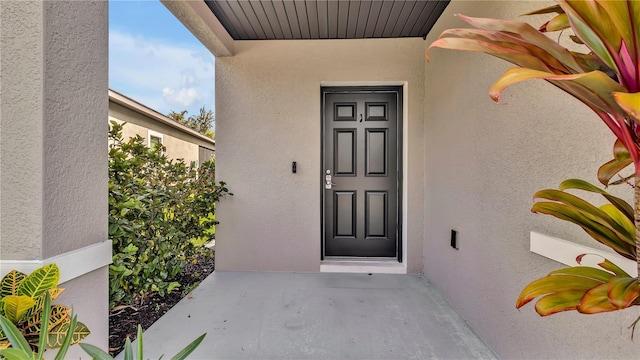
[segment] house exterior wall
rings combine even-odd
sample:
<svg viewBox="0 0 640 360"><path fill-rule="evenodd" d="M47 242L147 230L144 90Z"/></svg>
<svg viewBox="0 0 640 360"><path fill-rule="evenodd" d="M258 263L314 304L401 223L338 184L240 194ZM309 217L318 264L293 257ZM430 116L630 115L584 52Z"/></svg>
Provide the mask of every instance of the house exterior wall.
<svg viewBox="0 0 640 360"><path fill-rule="evenodd" d="M3 55L0 60L0 77L2 84L0 101L0 272L5 273L8 267L20 269L29 268L29 261L37 261L103 243L107 240L107 164L104 119L107 113L106 93L108 72L108 4L104 1L27 1L23 2L3 1L0 5L0 46ZM92 333L85 341L106 349L108 342L108 267L99 268L64 283L65 291L57 301L73 307L80 320L88 326ZM68 356L77 357L83 353L77 346Z"/></svg>
<svg viewBox="0 0 640 360"><path fill-rule="evenodd" d="M406 83L404 96L406 100L404 132L405 174L405 190L412 194L405 205L405 220L407 224L405 259L410 273L422 272L423 205L422 201L423 173L423 155L422 128L424 92L423 39L371 39L367 40L275 41L235 41L235 56L216 58L216 179L227 182L234 196L223 199L217 206L217 218L220 222L216 229L216 270L256 270L319 271L321 247L321 98L321 85L336 85ZM291 161L297 161L298 173L291 173Z"/></svg>
<svg viewBox="0 0 640 360"><path fill-rule="evenodd" d="M631 342L629 326L638 316L637 310L589 316L572 313L557 314L546 318L538 317L531 303L518 312L514 306L519 293L530 282L563 265L529 252L529 231L535 231L593 246L594 242L580 229L551 217L531 214L532 196L537 190L557 187L563 179L581 178L597 184L596 171L598 166L610 159L613 137L595 114L584 105L544 81L531 81L511 87L502 95L502 105L495 104L488 96L488 87L511 65L486 55L436 49L430 52L431 62L425 65L425 180L424 271L426 276L449 300L474 329L503 359L617 359L638 357L638 344ZM452 15L459 13L470 16L519 19L520 14L546 6L548 2L463 1L453 0L427 38L426 47L446 28L464 27L464 23ZM459 251L449 247L450 229L458 230ZM532 18L532 24L539 25L542 18Z"/></svg>
<svg viewBox="0 0 640 360"><path fill-rule="evenodd" d="M203 146L210 149L215 146L211 143L204 141L172 127L118 104L111 102L109 104L109 111L110 119L126 123L123 128L123 138L127 139L134 136L139 135L147 141L149 130L159 133L163 135L163 144L166 148L166 155L172 159L183 159L188 166L193 161L199 165L199 147Z"/></svg>

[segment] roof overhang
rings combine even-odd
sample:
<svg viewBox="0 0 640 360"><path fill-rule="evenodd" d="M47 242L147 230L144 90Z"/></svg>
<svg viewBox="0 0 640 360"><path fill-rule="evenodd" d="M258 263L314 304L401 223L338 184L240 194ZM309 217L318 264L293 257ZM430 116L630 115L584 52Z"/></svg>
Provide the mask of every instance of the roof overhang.
<svg viewBox="0 0 640 360"><path fill-rule="evenodd" d="M234 40L203 0L187 0L183 1L169 0L161 0L165 7L190 30L199 41L216 57L234 55Z"/></svg>
<svg viewBox="0 0 640 360"><path fill-rule="evenodd" d="M184 1L160 0L215 56L234 56L234 42L242 40L286 40L309 39L349 39L425 37L451 0L190 0Z"/></svg>

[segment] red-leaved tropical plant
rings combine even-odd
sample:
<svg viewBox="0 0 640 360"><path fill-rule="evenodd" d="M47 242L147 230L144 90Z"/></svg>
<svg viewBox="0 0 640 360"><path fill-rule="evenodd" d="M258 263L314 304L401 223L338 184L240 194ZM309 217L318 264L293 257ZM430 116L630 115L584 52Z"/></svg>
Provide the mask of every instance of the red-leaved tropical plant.
<svg viewBox="0 0 640 360"><path fill-rule="evenodd" d="M559 190L543 190L534 195L539 201L533 205L532 212L547 214L579 225L595 240L608 246L621 255L637 262L640 276L640 172L640 0L556 0L557 5L526 14L556 14L553 18L537 29L524 22L459 16L474 28L452 29L444 31L438 40L432 43L426 53L433 47L486 53L518 65L507 70L490 88L490 96L496 103L506 87L525 80L543 79L578 99L594 111L617 138L614 148L614 159L600 167L597 178L605 187L622 181L612 179L622 170L633 163L635 183L634 207L599 188L581 180L568 180L562 183ZM640 278L631 276L607 259L598 264L601 269L583 266L561 269L531 283L522 292L516 303L518 309L539 296L535 310L542 316L570 310L591 314L623 309L640 304ZM571 29L570 39L587 49L583 52L571 51L549 37L544 33ZM601 193L609 203L599 208L566 191L570 189Z"/></svg>

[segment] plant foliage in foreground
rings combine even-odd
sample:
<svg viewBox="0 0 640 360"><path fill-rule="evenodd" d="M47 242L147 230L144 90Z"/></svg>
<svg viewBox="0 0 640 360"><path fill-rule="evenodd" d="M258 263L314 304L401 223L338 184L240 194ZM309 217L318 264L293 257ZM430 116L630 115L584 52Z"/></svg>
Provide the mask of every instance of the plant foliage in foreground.
<svg viewBox="0 0 640 360"><path fill-rule="evenodd" d="M55 304L49 307L49 302L56 299L64 289L57 287L60 275L57 265L49 264L35 270L29 275L13 270L3 277L0 283L0 314L6 322L10 322L34 351L41 352L43 347L52 348L59 348L64 344L67 332L72 329L70 333L70 345L78 343L91 333L84 324L74 321L71 315L71 309L63 305ZM5 349L14 344L12 340L12 334L6 331L7 326L3 326L0 330L0 349Z"/></svg>
<svg viewBox="0 0 640 360"><path fill-rule="evenodd" d="M143 335L141 326L138 324L136 343L135 356L134 351L131 341L127 338L123 352L124 356L124 360L145 360L144 354ZM205 337L206 333L197 338L171 358L171 360L181 360L185 359L198 347ZM95 346L83 343L79 345L83 348L82 349L95 359L102 360L114 360L109 354Z"/></svg>
<svg viewBox="0 0 640 360"><path fill-rule="evenodd" d="M187 262L203 254L203 246L213 239L215 228L215 203L230 193L223 182L215 183L214 160L207 161L199 168L188 166L181 160L172 162L164 153L164 146L149 148L140 136L124 141L122 137L122 125L112 121L109 134L109 236L113 243L113 262L110 266L110 305L140 301L154 292L162 296L180 287L180 283L170 281L183 270Z"/></svg>
<svg viewBox="0 0 640 360"><path fill-rule="evenodd" d="M598 172L599 181L606 186L615 183L610 180L628 165L633 164L635 180L634 207L594 186L579 180L564 181L559 190L542 190L534 196L541 200L533 205L532 211L547 214L579 225L595 240L608 246L624 257L637 261L640 276L640 163L640 0L556 0L557 4L528 14L556 14L537 30L525 22L458 16L474 28L446 30L428 49L426 56L432 47L487 53L517 65L505 72L490 88L490 97L497 102L501 93L506 87L525 80L543 79L578 99L594 111L617 138L614 148L614 159L601 167ZM536 310L542 316L572 310L590 314L624 309L640 304L640 279L631 276L606 259L598 265L601 269L580 266L555 271L527 286L522 292L515 306L519 308L537 297ZM568 29L574 32L570 36L573 41L584 46L585 52L570 51L544 33ZM601 193L609 203L598 208L564 190L575 189ZM579 264L582 259L582 255L577 258Z"/></svg>
<svg viewBox="0 0 640 360"><path fill-rule="evenodd" d="M51 300L51 296L49 292L44 292L44 297L42 313L42 331L38 334L37 339L38 343L37 352L34 351L31 344L17 326L4 316L0 315L0 330L5 333L11 345L11 347L0 350L0 358L10 360L43 360L48 339L51 334L49 331L52 309ZM75 315L70 314L70 319L69 326L56 332L62 337L62 341L59 346L54 360L64 360L64 359L69 348L77 337L71 329L76 329L78 324Z"/></svg>

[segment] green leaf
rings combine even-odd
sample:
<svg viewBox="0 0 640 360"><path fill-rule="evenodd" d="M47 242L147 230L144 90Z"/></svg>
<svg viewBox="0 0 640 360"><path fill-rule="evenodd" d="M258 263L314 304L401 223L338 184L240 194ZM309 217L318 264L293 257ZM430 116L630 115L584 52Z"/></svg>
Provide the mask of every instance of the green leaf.
<svg viewBox="0 0 640 360"><path fill-rule="evenodd" d="M607 283L609 284L608 291L608 298L612 305L620 309L629 308L633 303L633 302L640 298L640 283L637 278L627 277L614 277Z"/></svg>
<svg viewBox="0 0 640 360"><path fill-rule="evenodd" d="M604 164L599 168L597 173L598 179L603 185L607 186L611 184L611 179L618 173L626 168L634 162L630 159L622 160L617 160L615 158Z"/></svg>
<svg viewBox="0 0 640 360"><path fill-rule="evenodd" d="M48 338L48 347L52 348L56 348L61 347L64 343L65 337L70 328L71 322L68 318L50 330ZM71 333L72 337L71 340L71 344L77 344L89 335L90 333L89 329L82 322L77 322L76 325Z"/></svg>
<svg viewBox="0 0 640 360"><path fill-rule="evenodd" d="M505 88L509 86L526 80L539 79L544 79L566 90L572 95L582 101L586 104L608 113L618 110L619 107L613 98L613 92L626 91L621 85L613 80L606 74L601 71L593 71L585 73L569 74L559 74L526 68L512 67L505 72L491 87L489 92L491 98L498 103L500 95Z"/></svg>
<svg viewBox="0 0 640 360"><path fill-rule="evenodd" d="M626 92L615 92L613 95L616 102L622 109L636 120L640 122L640 92L631 94Z"/></svg>
<svg viewBox="0 0 640 360"><path fill-rule="evenodd" d="M600 207L601 210L606 213L621 226L625 229L630 238L633 238L636 230L634 223L627 218L618 208L611 204L605 204Z"/></svg>
<svg viewBox="0 0 640 360"><path fill-rule="evenodd" d="M31 348L29 344L22 334L12 322L4 316L0 316L0 326L11 344L13 348L24 352L30 354L32 353Z"/></svg>
<svg viewBox="0 0 640 360"><path fill-rule="evenodd" d="M550 294L543 297L535 304L535 309L538 314L542 316L547 316L564 311L575 310L584 294L584 291L574 290L567 290Z"/></svg>
<svg viewBox="0 0 640 360"><path fill-rule="evenodd" d="M574 266L552 271L548 276L559 275L568 275L587 278L599 281L601 283L609 281L614 275L606 271L601 270L593 267L587 266Z"/></svg>
<svg viewBox="0 0 640 360"><path fill-rule="evenodd" d="M621 43L621 36L616 30L616 26L612 24L610 19L596 1L578 1L558 0L558 2L568 16L575 34L612 69L619 69L612 55L617 53L615 45Z"/></svg>
<svg viewBox="0 0 640 360"><path fill-rule="evenodd" d="M586 230L597 231L607 236L607 239L603 239L603 243L614 243L618 246L626 249L631 252L631 255L635 254L635 247L634 234L628 231L604 211L598 208L578 197L565 192L551 189L538 191L533 198L541 198L559 202L562 204L556 204L555 209L556 212L564 212L565 215L572 216L575 222ZM548 209L554 209L553 203L540 202L540 204L548 204ZM562 206L566 204L566 208Z"/></svg>
<svg viewBox="0 0 640 360"><path fill-rule="evenodd" d="M181 286L179 282L171 282L167 287L167 293L169 293L173 291L175 289L180 287Z"/></svg>
<svg viewBox="0 0 640 360"><path fill-rule="evenodd" d="M42 359L46 348L48 336L49 322L50 317L51 313L51 296L48 290L44 292L44 296L45 294L42 312L41 316L43 320L42 321L41 330L39 335L38 348L38 359Z"/></svg>
<svg viewBox="0 0 640 360"><path fill-rule="evenodd" d="M124 352L124 360L135 360L133 353L131 340L130 340L128 336L125 341Z"/></svg>
<svg viewBox="0 0 640 360"><path fill-rule="evenodd" d="M593 314L597 313L608 312L618 310L615 306L613 306L609 300L608 293L608 284L605 283L587 291L576 308L578 312L586 314Z"/></svg>
<svg viewBox="0 0 640 360"><path fill-rule="evenodd" d="M144 359L143 342L143 333L141 325L138 325L137 330L137 335L136 339L137 343L137 359Z"/></svg>
<svg viewBox="0 0 640 360"><path fill-rule="evenodd" d="M516 302L516 308L520 308L539 296L555 293L569 291L582 291L582 293L590 289L603 283L602 281L583 276L567 275L554 275L541 278L529 284L522 291Z"/></svg>
<svg viewBox="0 0 640 360"><path fill-rule="evenodd" d="M55 360L64 360L70 346L75 343L79 342L80 340L74 342L75 335L75 331L72 331L72 329L77 329L77 319L76 315L73 315L70 321L65 334L64 339L54 359Z"/></svg>
<svg viewBox="0 0 640 360"><path fill-rule="evenodd" d="M49 264L35 270L24 279L20 284L17 290L18 295L25 295L34 298L36 297L45 291L56 287L60 278L59 269L56 264Z"/></svg>
<svg viewBox="0 0 640 360"><path fill-rule="evenodd" d="M613 273L617 276L624 277L629 277L631 276L619 267L607 259L605 258L602 262L597 265ZM582 254L576 259L578 263L581 263L581 259L587 254Z"/></svg>
<svg viewBox="0 0 640 360"><path fill-rule="evenodd" d="M566 29L570 27L568 16L563 13L556 16L545 24L539 30L543 32L551 32L560 31Z"/></svg>
<svg viewBox="0 0 640 360"><path fill-rule="evenodd" d="M597 187L585 181L577 179L570 179L563 181L560 185L560 190L577 189L591 192L596 193L603 195L606 199L626 216L630 221L634 221L634 215L633 208L624 200L620 198L616 197Z"/></svg>
<svg viewBox="0 0 640 360"><path fill-rule="evenodd" d="M598 170L598 178L601 183L606 186L611 185L611 178L617 174L625 168L633 163L631 156L628 150L620 140L616 139L613 150L614 159L602 165ZM633 220L633 215L631 212L630 220ZM615 92L614 94L614 101L615 99Z"/></svg>
<svg viewBox="0 0 640 360"><path fill-rule="evenodd" d="M44 306L45 295L48 293L51 301L53 301L65 290L62 288L53 288L46 291L39 295L35 299L36 305L29 310L25 315L25 318L28 318L37 312L41 312L43 310Z"/></svg>
<svg viewBox="0 0 640 360"><path fill-rule="evenodd" d="M49 310L50 314L47 320L49 324L48 325L48 330L52 330L57 326L62 323L69 320L70 309L68 307L61 305L52 305ZM22 325L22 331L26 334L37 334L41 332L42 328L44 311L42 312L37 312L27 319Z"/></svg>
<svg viewBox="0 0 640 360"><path fill-rule="evenodd" d="M622 239L618 237L616 233L607 227L593 220L580 211L570 206L558 203L546 202L537 202L532 207L531 212L551 215L562 220L569 221L581 227L592 237L597 241L609 247L624 257L631 259L635 259L635 245L630 244L628 239Z"/></svg>
<svg viewBox="0 0 640 360"><path fill-rule="evenodd" d="M173 360L183 360L197 348L203 340L207 334L205 333L204 333L193 341L177 354L170 359Z"/></svg>
<svg viewBox="0 0 640 360"><path fill-rule="evenodd" d="M31 308L36 305L36 302L28 296L15 296L11 295L3 298L3 306L5 315L9 320L15 324L19 322L23 317L26 312Z"/></svg>
<svg viewBox="0 0 640 360"><path fill-rule="evenodd" d="M107 353L101 349L93 345L84 343L80 343L79 346L88 354L95 360L113 360L113 358Z"/></svg>
<svg viewBox="0 0 640 360"><path fill-rule="evenodd" d="M3 298L7 296L13 295L17 295L17 289L19 285L24 279L27 275L23 273L16 270L12 270L1 279L0 284L0 298Z"/></svg>
<svg viewBox="0 0 640 360"><path fill-rule="evenodd" d="M32 360L32 358L31 354L15 348L7 348L9 349L0 350L0 355L8 360Z"/></svg>
<svg viewBox="0 0 640 360"><path fill-rule="evenodd" d="M522 14L523 16L528 15L536 15L552 13L559 13L557 14L564 13L564 12L560 6L558 5L554 5L547 7L529 12Z"/></svg>

